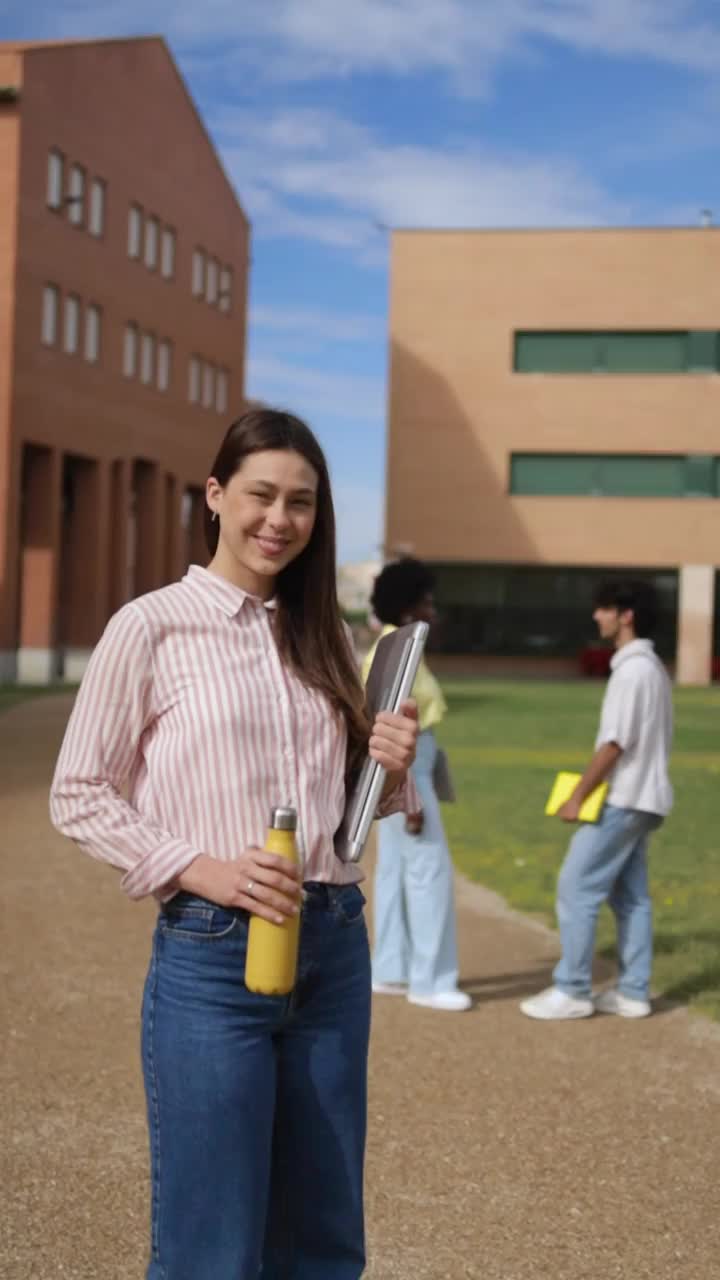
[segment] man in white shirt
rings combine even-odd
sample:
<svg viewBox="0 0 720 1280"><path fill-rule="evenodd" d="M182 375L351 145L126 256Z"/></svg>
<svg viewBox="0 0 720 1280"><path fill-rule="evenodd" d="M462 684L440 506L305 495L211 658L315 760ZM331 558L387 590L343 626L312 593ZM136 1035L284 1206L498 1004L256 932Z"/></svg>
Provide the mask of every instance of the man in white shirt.
<svg viewBox="0 0 720 1280"><path fill-rule="evenodd" d="M652 909L648 886L647 855L649 837L671 810L673 796L667 768L672 734L671 682L650 638L657 622L657 598L650 584L630 580L604 583L596 593L593 617L602 637L615 645L593 758L559 816L567 822L577 822L582 801L605 779L610 784L607 799L598 824L583 824L573 837L559 877L556 907L563 954L554 972L554 986L522 1002L520 1008L528 1017L550 1020L586 1017L597 1011L639 1018L650 1014L649 989L652 959ZM617 920L619 966L618 987L592 998L591 975L597 917L604 901L608 901Z"/></svg>

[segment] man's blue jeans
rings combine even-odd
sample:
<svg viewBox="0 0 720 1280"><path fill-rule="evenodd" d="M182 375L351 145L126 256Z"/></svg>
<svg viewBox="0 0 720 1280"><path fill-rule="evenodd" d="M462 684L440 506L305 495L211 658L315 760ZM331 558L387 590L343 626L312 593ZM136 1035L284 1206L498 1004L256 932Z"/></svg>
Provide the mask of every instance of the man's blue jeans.
<svg viewBox="0 0 720 1280"><path fill-rule="evenodd" d="M358 1280L364 1271L363 1168L366 1121L366 1070L370 1014L370 965L362 895L357 887L309 886L302 923L298 980L292 997L266 997L248 992L244 984L248 916L186 894L176 896L159 915L143 1006L143 1059L151 1145L152 1187L152 1241L148 1280Z"/></svg>
<svg viewBox="0 0 720 1280"><path fill-rule="evenodd" d="M559 877L556 908L562 946L562 956L554 972L554 982L559 989L574 996L589 996L592 985L592 966L597 918L601 906L607 900L615 915L617 924L619 969L618 988L623 995L638 1000L648 1000L652 965L652 908L648 885L647 850L649 837L662 823L661 816L641 811L605 805L598 824L582 824L573 837Z"/></svg>

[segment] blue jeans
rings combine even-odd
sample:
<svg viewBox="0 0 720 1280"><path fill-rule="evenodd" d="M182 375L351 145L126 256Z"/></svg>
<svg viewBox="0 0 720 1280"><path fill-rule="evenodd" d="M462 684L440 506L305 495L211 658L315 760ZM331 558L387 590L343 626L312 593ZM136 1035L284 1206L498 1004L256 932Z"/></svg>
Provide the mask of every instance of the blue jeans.
<svg viewBox="0 0 720 1280"><path fill-rule="evenodd" d="M455 990L457 983L458 969L452 864L445 836L439 804L433 787L432 774L437 748L433 731L427 730L419 735L416 758L412 771L424 810L424 828L418 837L405 832L405 814L395 814L379 822L378 856L374 885L374 925L373 978L380 983L407 983L412 993L426 995Z"/></svg>
<svg viewBox="0 0 720 1280"><path fill-rule="evenodd" d="M144 996L142 1048L150 1136L152 1181L151 1258L146 1280L358 1280L364 1271L363 1170L366 1123L366 1071L370 1016L370 966L362 894L357 887L306 886L296 988L288 998L250 994L244 984L248 916L183 893L168 903L159 916Z"/></svg>
<svg viewBox="0 0 720 1280"><path fill-rule="evenodd" d="M615 915L617 924L619 968L618 988L625 996L640 1000L648 999L652 964L652 908L648 885L647 852L649 835L662 824L662 817L651 813L605 805L598 824L582 824L574 835L559 876L556 907L562 947L562 956L554 972L555 986L569 994L583 997L590 994L592 985L592 966L597 918L601 905L607 901Z"/></svg>

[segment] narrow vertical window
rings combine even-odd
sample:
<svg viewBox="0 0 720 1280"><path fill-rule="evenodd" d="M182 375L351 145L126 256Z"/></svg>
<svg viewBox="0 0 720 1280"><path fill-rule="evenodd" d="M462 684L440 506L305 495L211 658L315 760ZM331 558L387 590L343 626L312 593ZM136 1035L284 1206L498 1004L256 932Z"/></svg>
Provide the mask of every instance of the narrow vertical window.
<svg viewBox="0 0 720 1280"><path fill-rule="evenodd" d="M58 149L51 149L48 155L47 194L46 198L48 207L52 209L61 209L63 204L64 190L64 156Z"/></svg>
<svg viewBox="0 0 720 1280"><path fill-rule="evenodd" d="M204 294L205 288L205 253L200 249L196 249L193 254L192 271L192 293L194 297L200 297Z"/></svg>
<svg viewBox="0 0 720 1280"><path fill-rule="evenodd" d="M159 224L157 218L153 217L148 217L145 227L145 248L144 257L145 265L150 269L154 270L157 265L158 254Z"/></svg>
<svg viewBox="0 0 720 1280"><path fill-rule="evenodd" d="M90 189L89 218L88 227L91 234L100 238L104 232L105 208L105 184L103 180L96 178L92 181Z"/></svg>
<svg viewBox="0 0 720 1280"><path fill-rule="evenodd" d="M215 387L215 409L220 414L225 413L227 409L228 397L228 374L226 370L221 369L217 371Z"/></svg>
<svg viewBox="0 0 720 1280"><path fill-rule="evenodd" d="M227 313L231 311L232 305L232 269L229 267L223 267L220 274L219 304L221 311Z"/></svg>
<svg viewBox="0 0 720 1280"><path fill-rule="evenodd" d="M126 378L134 378L137 373L138 351L138 331L137 326L133 323L128 323L125 328L123 350L123 373Z"/></svg>
<svg viewBox="0 0 720 1280"><path fill-rule="evenodd" d="M166 227L162 230L161 255L161 273L164 278L169 279L174 276L175 266L175 233L172 228Z"/></svg>
<svg viewBox="0 0 720 1280"><path fill-rule="evenodd" d="M85 317L84 354L86 361L90 363L98 363L100 356L101 330L101 309L96 305L92 304L87 307Z"/></svg>
<svg viewBox="0 0 720 1280"><path fill-rule="evenodd" d="M206 287L206 299L209 304L216 305L218 294L219 264L215 258L209 258L207 264Z"/></svg>
<svg viewBox="0 0 720 1280"><path fill-rule="evenodd" d="M201 362L197 356L192 356L189 361L188 376L188 398L191 403L198 403L200 396L201 370Z"/></svg>
<svg viewBox="0 0 720 1280"><path fill-rule="evenodd" d="M167 391L170 385L172 349L171 343L167 340L159 341L157 352L157 388L161 391Z"/></svg>
<svg viewBox="0 0 720 1280"><path fill-rule="evenodd" d="M128 256L133 259L137 259L140 257L142 233L143 212L140 206L134 204L130 206L128 220Z"/></svg>
<svg viewBox="0 0 720 1280"><path fill-rule="evenodd" d="M78 297L74 295L68 295L65 300L64 315L64 325L63 348L66 353L73 354L77 352L78 346L80 307L80 302Z"/></svg>
<svg viewBox="0 0 720 1280"><path fill-rule="evenodd" d="M74 164L70 167L68 202L68 216L71 223L75 226L82 227L85 222L85 171L81 166Z"/></svg>
<svg viewBox="0 0 720 1280"><path fill-rule="evenodd" d="M202 392L202 405L205 409L213 407L214 397L215 369L209 362L205 362L203 369Z"/></svg>
<svg viewBox="0 0 720 1280"><path fill-rule="evenodd" d="M58 288L53 285L46 285L43 290L41 336L43 344L51 346L57 343L60 297Z"/></svg>
<svg viewBox="0 0 720 1280"><path fill-rule="evenodd" d="M143 384L148 385L152 383L154 374L155 358L155 339L153 334L149 333L143 333L141 340L140 367L140 379Z"/></svg>

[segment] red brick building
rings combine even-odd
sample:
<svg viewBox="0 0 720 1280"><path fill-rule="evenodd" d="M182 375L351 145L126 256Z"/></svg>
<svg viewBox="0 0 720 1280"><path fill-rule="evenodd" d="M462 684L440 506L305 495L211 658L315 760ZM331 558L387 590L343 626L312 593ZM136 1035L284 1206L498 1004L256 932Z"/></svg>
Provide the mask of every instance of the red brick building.
<svg viewBox="0 0 720 1280"><path fill-rule="evenodd" d="M163 39L153 38L72 43L0 44L0 678L40 681L78 676L109 615L126 600L180 575L190 560L202 557L203 485L211 459L227 423L243 405L249 224Z"/></svg>

